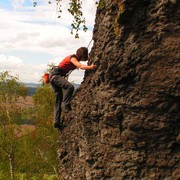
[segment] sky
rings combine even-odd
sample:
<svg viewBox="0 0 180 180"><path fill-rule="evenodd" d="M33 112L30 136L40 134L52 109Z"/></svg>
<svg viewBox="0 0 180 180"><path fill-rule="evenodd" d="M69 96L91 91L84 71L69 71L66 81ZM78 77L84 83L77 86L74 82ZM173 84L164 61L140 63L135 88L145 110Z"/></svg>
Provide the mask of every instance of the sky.
<svg viewBox="0 0 180 180"><path fill-rule="evenodd" d="M83 46L87 47L92 38L92 34L97 4L94 3L98 0L83 0L83 14L86 19L86 25L88 28L88 32L79 31L80 39L75 39L71 32L70 24L73 22L73 18L67 10L69 1L66 0L62 1L62 14L58 13L57 7L55 0L51 0L51 4L48 3L49 0L37 0L37 6L33 7L33 0L0 0L0 72L9 71L10 74L14 76L18 76L20 82L29 83L39 83L47 67L47 63L53 63L57 66L61 60L67 56L75 53L78 48ZM80 84L84 76L84 70L74 70L69 77L69 81ZM93 44L93 41L89 47L89 52ZM61 18L57 17L61 14Z"/></svg>

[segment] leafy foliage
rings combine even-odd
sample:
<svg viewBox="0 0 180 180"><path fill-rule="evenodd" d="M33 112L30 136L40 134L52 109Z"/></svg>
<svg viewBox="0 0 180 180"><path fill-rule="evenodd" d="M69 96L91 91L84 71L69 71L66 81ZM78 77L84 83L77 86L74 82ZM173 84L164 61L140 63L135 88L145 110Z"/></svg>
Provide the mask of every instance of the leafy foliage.
<svg viewBox="0 0 180 180"><path fill-rule="evenodd" d="M9 172L9 176L13 179L14 179L15 166L15 151L17 150L18 146L18 136L17 136L20 131L18 124L19 124L22 118L23 111L22 108L17 105L17 101L19 97L25 97L26 95L26 88L22 85L17 82L18 78L10 75L7 71L5 72L0 73L0 90L1 88L0 95L0 140L1 138L0 145L0 153L4 155L3 160L8 160L9 162L9 168L8 166L3 164L3 168L4 166L6 170L6 172Z"/></svg>
<svg viewBox="0 0 180 180"><path fill-rule="evenodd" d="M34 96L34 107L31 106L29 110L24 107L19 105L18 102L19 98L26 97L26 89L23 85L18 83L18 78L10 75L8 72L0 73L0 89L1 87L0 96L0 179L57 179L57 163L56 158L57 142L57 137L58 133L53 129L52 124L53 109L54 99L54 95L50 87L46 85L38 88L36 93ZM26 119L35 119L35 125L25 125L22 123ZM27 129L22 128L27 126Z"/></svg>
<svg viewBox="0 0 180 180"><path fill-rule="evenodd" d="M18 78L16 77L14 77L10 75L9 74L7 71L0 74L0 87L1 91L0 92L0 100L4 102L11 102L11 103L16 101L20 96L25 97L26 95L26 90L25 86L21 85L22 84L17 83Z"/></svg>
<svg viewBox="0 0 180 180"><path fill-rule="evenodd" d="M68 11L74 18L73 22L71 24L71 33L72 35L75 31L75 38L79 38L79 33L78 33L81 28L80 29L81 25L84 32L85 30L85 33L88 29L86 25L86 21L84 17L83 18L82 5L83 1L81 0L69 0L69 6ZM63 0L50 0L47 2L50 4L54 1L56 2L57 8L59 13L58 18L62 18L61 17L60 13L62 13L62 8L61 10L62 5L61 4ZM33 0L33 5L35 8L38 4L38 0ZM95 3L98 4L98 2Z"/></svg>
<svg viewBox="0 0 180 180"><path fill-rule="evenodd" d="M48 122L48 119L52 119L53 110L54 106L54 94L50 86L45 84L41 87L37 88L36 93L33 97L35 105L36 111L36 119L38 119L38 121L43 121L43 124L47 123L51 124L52 122L53 121ZM45 120L47 121L44 121Z"/></svg>
<svg viewBox="0 0 180 180"><path fill-rule="evenodd" d="M82 2L79 0L71 0L69 4L70 4L70 8L68 10L70 13L74 18L74 20L72 24L71 23L72 30L71 28L71 32L73 35L73 30L75 30L76 31L75 36L75 38L79 38L78 31L80 30L80 26L82 23L83 27L83 31L85 31L86 32L88 28L86 27L85 23L86 22L84 17L83 19L83 14L81 10L82 8Z"/></svg>
<svg viewBox="0 0 180 180"><path fill-rule="evenodd" d="M52 126L53 113L54 105L54 94L50 86L45 84L38 88L37 89L36 93L33 97L35 106L36 114L35 113L36 122L36 139L35 152L34 152L38 158L36 162L39 162L38 166L41 167L39 173L42 174L45 172L57 175L57 165L56 156L57 144L56 142L58 134L54 130Z"/></svg>

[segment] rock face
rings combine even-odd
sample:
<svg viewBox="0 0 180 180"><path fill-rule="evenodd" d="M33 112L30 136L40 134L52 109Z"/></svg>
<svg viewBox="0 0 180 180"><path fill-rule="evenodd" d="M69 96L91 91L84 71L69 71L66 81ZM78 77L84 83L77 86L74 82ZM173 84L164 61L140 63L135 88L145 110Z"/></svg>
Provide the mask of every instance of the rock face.
<svg viewBox="0 0 180 180"><path fill-rule="evenodd" d="M72 102L72 111L66 115L65 120L67 126L64 130L60 132L58 156L59 162L59 171L63 180L105 180L138 179L148 180L151 179L161 179L172 180L180 178L179 161L179 154L180 130L179 126L180 114L180 41L179 34L180 28L179 23L180 11L179 2L175 0L138 0L134 1L130 0L101 0L97 12L96 20L93 37L94 44L90 54L90 63L98 63L98 69L92 72L86 71L84 80L74 96Z"/></svg>

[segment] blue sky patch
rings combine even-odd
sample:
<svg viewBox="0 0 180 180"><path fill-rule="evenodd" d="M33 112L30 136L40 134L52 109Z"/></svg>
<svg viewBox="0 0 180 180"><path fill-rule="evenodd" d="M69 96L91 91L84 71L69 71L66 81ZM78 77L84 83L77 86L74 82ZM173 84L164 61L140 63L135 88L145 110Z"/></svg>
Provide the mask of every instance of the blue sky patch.
<svg viewBox="0 0 180 180"><path fill-rule="evenodd" d="M0 8L11 10L12 10L12 7L11 2L12 4L11 0L1 0L0 3Z"/></svg>

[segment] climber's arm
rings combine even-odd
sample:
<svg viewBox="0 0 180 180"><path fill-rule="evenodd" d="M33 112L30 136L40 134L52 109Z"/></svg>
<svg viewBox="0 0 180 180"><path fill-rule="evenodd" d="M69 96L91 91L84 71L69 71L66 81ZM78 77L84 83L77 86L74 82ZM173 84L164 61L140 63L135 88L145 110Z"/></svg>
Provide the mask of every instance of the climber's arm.
<svg viewBox="0 0 180 180"><path fill-rule="evenodd" d="M96 69L96 65L92 64L91 65L87 65L81 64L74 56L73 59L72 57L70 61L76 66L78 67L76 68L79 68L83 70L91 70Z"/></svg>

